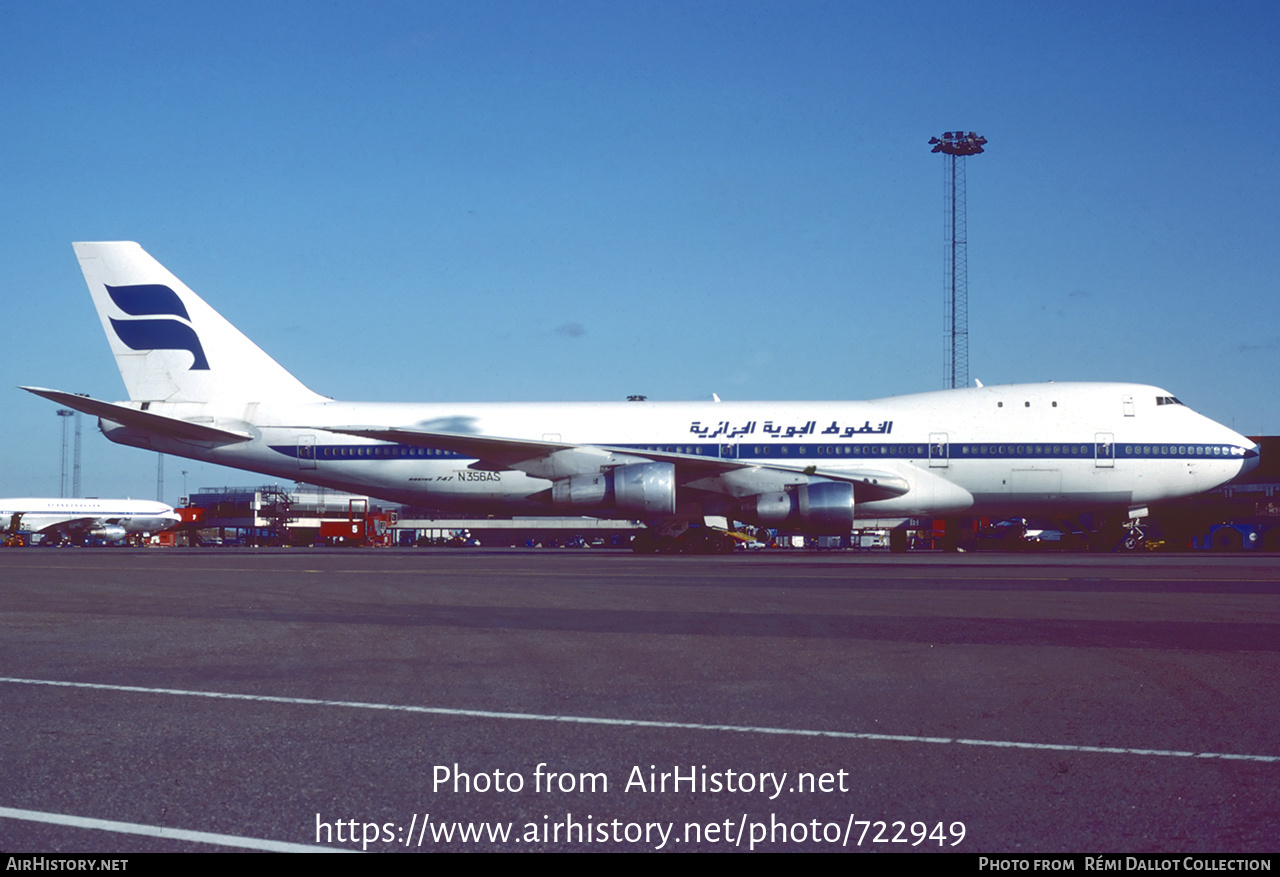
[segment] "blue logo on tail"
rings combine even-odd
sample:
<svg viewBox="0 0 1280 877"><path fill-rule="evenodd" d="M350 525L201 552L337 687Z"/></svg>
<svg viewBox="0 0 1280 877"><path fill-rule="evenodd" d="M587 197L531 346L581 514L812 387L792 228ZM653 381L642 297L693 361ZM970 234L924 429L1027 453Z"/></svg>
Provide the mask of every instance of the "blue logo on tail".
<svg viewBox="0 0 1280 877"><path fill-rule="evenodd" d="M109 320L118 338L128 347L135 350L185 350L193 355L194 361L189 370L209 370L209 365L197 335L191 326L189 314L177 294L168 286L148 284L130 286L106 287L108 294L119 309L130 316L168 316L180 318L187 322L180 322L176 319Z"/></svg>

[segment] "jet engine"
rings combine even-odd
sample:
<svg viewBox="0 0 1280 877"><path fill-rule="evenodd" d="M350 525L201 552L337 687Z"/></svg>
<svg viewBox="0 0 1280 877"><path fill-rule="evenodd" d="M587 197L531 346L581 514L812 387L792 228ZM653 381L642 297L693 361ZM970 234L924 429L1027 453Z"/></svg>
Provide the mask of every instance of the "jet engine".
<svg viewBox="0 0 1280 877"><path fill-rule="evenodd" d="M621 466L601 472L573 476L555 481L552 486L552 500L555 505L583 511L594 509L613 509L641 520L672 515L675 510L675 465L667 462L649 462Z"/></svg>
<svg viewBox="0 0 1280 877"><path fill-rule="evenodd" d="M118 542L124 540L128 535L125 527L117 524L104 524L92 527L87 534L88 538L100 539L109 542Z"/></svg>
<svg viewBox="0 0 1280 877"><path fill-rule="evenodd" d="M818 531L847 531L852 528L855 505L853 485L839 482L820 481L788 489L784 492L764 493L745 498L740 509L743 519L766 526L791 525Z"/></svg>

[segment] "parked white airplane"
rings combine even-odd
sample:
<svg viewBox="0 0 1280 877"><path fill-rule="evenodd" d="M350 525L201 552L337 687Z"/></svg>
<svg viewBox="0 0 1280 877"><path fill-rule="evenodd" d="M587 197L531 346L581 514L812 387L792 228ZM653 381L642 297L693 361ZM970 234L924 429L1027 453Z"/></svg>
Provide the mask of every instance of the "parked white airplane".
<svg viewBox="0 0 1280 877"><path fill-rule="evenodd" d="M689 522L711 515L813 532L848 532L856 518L971 516L1107 510L1140 517L1146 504L1209 490L1257 464L1256 444L1187 408L1164 389L1120 383L1058 383L967 388L860 402L408 404L338 402L315 394L249 340L134 242L75 243L74 247L130 397L128 402L110 403L51 389L25 389L99 418L104 434L119 443L432 508L503 514L580 514L642 521L674 534Z"/></svg>
<svg viewBox="0 0 1280 877"><path fill-rule="evenodd" d="M48 537L81 541L95 538L110 542L120 542L132 534L155 534L179 524L180 518L171 506L155 501L115 499L17 498L0 500L0 526L7 532L27 531Z"/></svg>

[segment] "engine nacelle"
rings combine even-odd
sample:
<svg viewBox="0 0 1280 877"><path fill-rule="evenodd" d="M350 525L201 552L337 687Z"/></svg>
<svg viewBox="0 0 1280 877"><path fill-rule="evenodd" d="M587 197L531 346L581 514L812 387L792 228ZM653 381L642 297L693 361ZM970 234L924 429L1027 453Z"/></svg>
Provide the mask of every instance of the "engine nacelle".
<svg viewBox="0 0 1280 877"><path fill-rule="evenodd" d="M675 465L667 462L649 462L616 467L603 472L573 476L555 481L552 486L552 500L555 505L583 511L609 509L641 519L674 515L675 509Z"/></svg>
<svg viewBox="0 0 1280 877"><path fill-rule="evenodd" d="M821 481L792 488L784 492L759 494L742 500L741 513L744 519L767 526L789 525L815 531L846 532L852 529L855 505L853 485L840 482Z"/></svg>
<svg viewBox="0 0 1280 877"><path fill-rule="evenodd" d="M98 539L109 542L118 542L124 540L128 535L127 530L123 526L116 524L103 524L105 525L96 526L88 531L88 537Z"/></svg>

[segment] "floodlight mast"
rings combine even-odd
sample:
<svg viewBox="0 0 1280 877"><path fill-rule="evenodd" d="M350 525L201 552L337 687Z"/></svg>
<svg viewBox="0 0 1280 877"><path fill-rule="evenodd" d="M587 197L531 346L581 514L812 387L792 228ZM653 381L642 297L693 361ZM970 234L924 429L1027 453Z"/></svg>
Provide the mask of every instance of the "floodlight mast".
<svg viewBox="0 0 1280 877"><path fill-rule="evenodd" d="M946 155L944 186L944 240L947 248L944 260L944 386L950 388L968 386L967 238L965 157L982 153L987 140L973 132L945 132L942 138L931 138L932 152Z"/></svg>
<svg viewBox="0 0 1280 877"><path fill-rule="evenodd" d="M56 415L60 418L61 428L60 486L59 497L63 498L67 497L67 469L68 457L67 434L67 418L74 416L76 412L66 408L55 411Z"/></svg>

